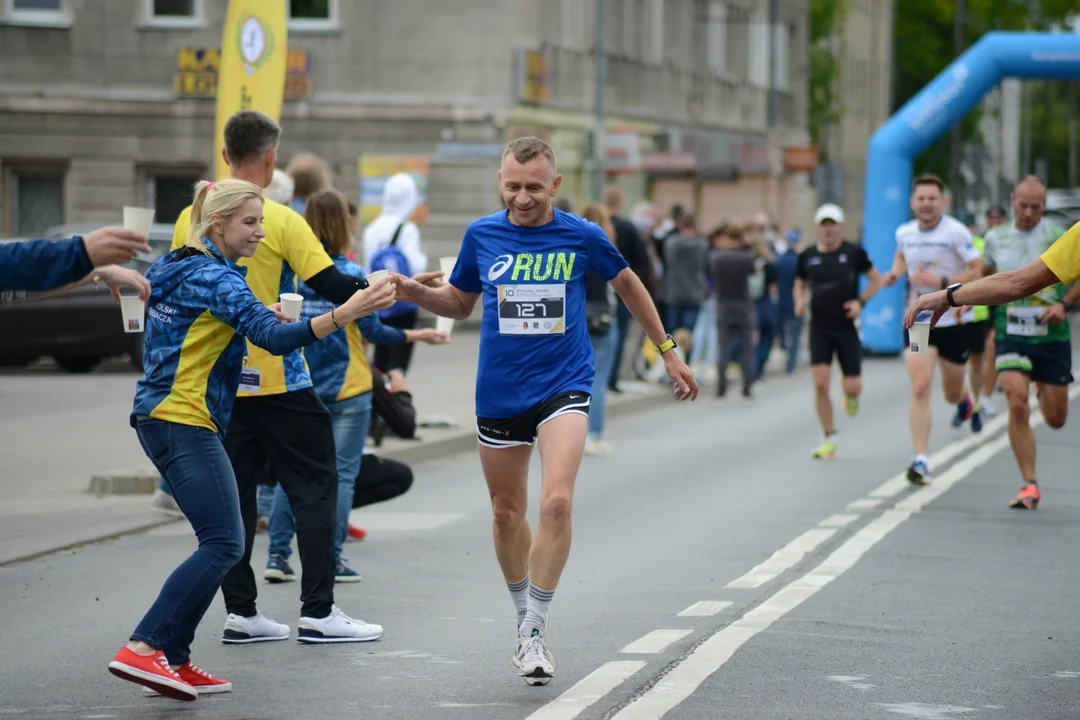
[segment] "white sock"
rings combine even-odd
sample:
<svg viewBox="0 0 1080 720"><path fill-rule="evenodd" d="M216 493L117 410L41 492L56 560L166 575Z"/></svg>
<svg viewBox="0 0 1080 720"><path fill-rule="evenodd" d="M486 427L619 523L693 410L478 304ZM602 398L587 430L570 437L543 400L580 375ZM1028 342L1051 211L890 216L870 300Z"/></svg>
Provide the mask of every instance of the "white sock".
<svg viewBox="0 0 1080 720"><path fill-rule="evenodd" d="M522 633L530 634L535 630L544 633L546 624L547 611L555 591L544 589L530 582L526 616L518 631Z"/></svg>
<svg viewBox="0 0 1080 720"><path fill-rule="evenodd" d="M506 583L511 595L516 609L517 621L519 629L526 615L528 604L529 576L527 575L519 581L513 582L507 581Z"/></svg>

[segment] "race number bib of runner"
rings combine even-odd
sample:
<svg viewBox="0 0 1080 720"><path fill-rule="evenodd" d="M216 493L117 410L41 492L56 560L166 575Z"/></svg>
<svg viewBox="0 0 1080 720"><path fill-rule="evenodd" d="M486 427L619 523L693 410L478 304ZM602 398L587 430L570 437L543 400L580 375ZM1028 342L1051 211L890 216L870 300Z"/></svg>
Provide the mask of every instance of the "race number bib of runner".
<svg viewBox="0 0 1080 720"><path fill-rule="evenodd" d="M565 311L566 285L562 283L547 284L498 285L498 305L499 331L501 335L552 335L565 333Z"/></svg>
<svg viewBox="0 0 1080 720"><path fill-rule="evenodd" d="M1039 337L1048 335L1048 326L1038 321L1045 308L1039 306L1029 307L1015 307L1009 306L1007 310L1007 318L1006 331L1008 335L1031 337Z"/></svg>

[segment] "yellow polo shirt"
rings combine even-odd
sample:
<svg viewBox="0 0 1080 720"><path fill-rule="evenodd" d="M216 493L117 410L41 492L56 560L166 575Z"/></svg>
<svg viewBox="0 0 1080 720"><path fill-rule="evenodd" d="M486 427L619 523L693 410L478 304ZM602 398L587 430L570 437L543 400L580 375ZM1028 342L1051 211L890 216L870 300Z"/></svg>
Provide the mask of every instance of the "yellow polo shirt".
<svg viewBox="0 0 1080 720"><path fill-rule="evenodd" d="M297 277L306 280L333 265L333 261L302 216L286 206L267 199L264 204L264 230L266 234L253 257L241 259L238 264L247 268L246 280L248 285L257 298L266 305L277 303L281 292L297 292ZM313 386L303 350L298 349L284 357L274 356L248 341L245 368L259 372L259 391L241 390L237 397L243 397L279 394ZM175 224L172 248L176 249L186 244L190 223L190 207L183 210Z"/></svg>
<svg viewBox="0 0 1080 720"><path fill-rule="evenodd" d="M1077 223L1063 235L1047 250L1042 254L1041 259L1060 281L1066 285L1070 285L1080 279L1080 223Z"/></svg>

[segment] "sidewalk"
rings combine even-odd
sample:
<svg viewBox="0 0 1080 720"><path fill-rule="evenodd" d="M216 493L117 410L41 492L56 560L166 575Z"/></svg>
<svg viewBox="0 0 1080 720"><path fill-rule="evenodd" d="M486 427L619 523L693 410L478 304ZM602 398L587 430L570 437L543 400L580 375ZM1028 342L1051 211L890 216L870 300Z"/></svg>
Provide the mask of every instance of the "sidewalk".
<svg viewBox="0 0 1080 720"><path fill-rule="evenodd" d="M0 373L0 400L6 412L0 418L0 431L5 442L0 479L0 566L77 545L146 530L175 520L149 510L147 494L121 495L91 494L88 490L92 476L134 476L154 473L127 421L137 376L121 362L88 375L67 375L43 364L25 372ZM421 427L416 440L386 439L377 452L413 465L451 454L475 451L474 395L479 336L477 328L458 327L449 346L416 346L409 381ZM616 417L660 402L674 402L668 388L624 381L624 393L608 395L608 417ZM776 351L768 364L772 373L783 373L784 352ZM708 398L712 388L705 388L703 395Z"/></svg>

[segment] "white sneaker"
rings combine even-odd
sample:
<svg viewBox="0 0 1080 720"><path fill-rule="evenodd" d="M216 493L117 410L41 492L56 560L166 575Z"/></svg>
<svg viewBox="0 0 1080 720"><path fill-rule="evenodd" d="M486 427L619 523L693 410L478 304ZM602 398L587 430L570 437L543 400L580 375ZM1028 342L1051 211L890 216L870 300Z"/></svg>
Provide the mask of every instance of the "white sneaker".
<svg viewBox="0 0 1080 720"><path fill-rule="evenodd" d="M592 439L587 441L584 450L585 455L596 456L611 455L614 451L611 445L600 439Z"/></svg>
<svg viewBox="0 0 1080 720"><path fill-rule="evenodd" d="M257 613L255 616L246 618L235 614L229 614L226 621L222 638L222 643L231 644L244 644L258 642L285 640L290 637L290 627L268 618L261 613Z"/></svg>
<svg viewBox="0 0 1080 720"><path fill-rule="evenodd" d="M367 642L377 640L382 637L384 630L382 626L349 617L334 604L330 615L324 618L301 617L298 624L298 641L304 643L324 643Z"/></svg>
<svg viewBox="0 0 1080 720"><path fill-rule="evenodd" d="M154 491L150 501L150 510L174 517L183 518L184 514L180 509L174 498L159 488Z"/></svg>
<svg viewBox="0 0 1080 720"><path fill-rule="evenodd" d="M988 398L981 399L981 412L988 417L994 417L998 414L998 410L995 404Z"/></svg>
<svg viewBox="0 0 1080 720"><path fill-rule="evenodd" d="M519 669L519 675L525 679L526 683L532 686L540 686L548 684L554 678L554 664L553 657L546 645L545 636L537 630L531 636L519 636L514 662Z"/></svg>

